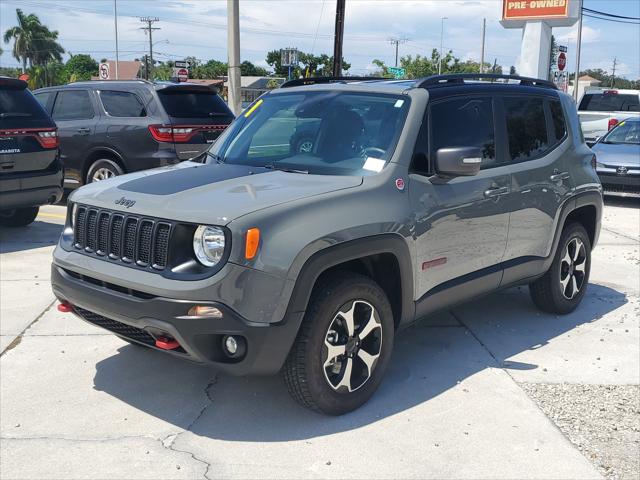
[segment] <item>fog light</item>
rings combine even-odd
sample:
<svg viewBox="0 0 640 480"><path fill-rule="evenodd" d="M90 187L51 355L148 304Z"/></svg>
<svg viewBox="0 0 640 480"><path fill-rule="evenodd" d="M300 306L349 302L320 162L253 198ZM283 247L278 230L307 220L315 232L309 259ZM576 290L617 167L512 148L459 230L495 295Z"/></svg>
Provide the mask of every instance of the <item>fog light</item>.
<svg viewBox="0 0 640 480"><path fill-rule="evenodd" d="M236 354L238 350L238 344L236 339L232 336L227 336L225 340L225 347L228 353L232 355Z"/></svg>
<svg viewBox="0 0 640 480"><path fill-rule="evenodd" d="M245 339L241 336L235 336L227 335L223 337L222 342L223 349L225 354L229 357L236 359L242 358L246 352L246 343Z"/></svg>
<svg viewBox="0 0 640 480"><path fill-rule="evenodd" d="M222 312L218 308L210 306L206 306L198 305L190 308L188 312L188 316L193 317L223 318Z"/></svg>

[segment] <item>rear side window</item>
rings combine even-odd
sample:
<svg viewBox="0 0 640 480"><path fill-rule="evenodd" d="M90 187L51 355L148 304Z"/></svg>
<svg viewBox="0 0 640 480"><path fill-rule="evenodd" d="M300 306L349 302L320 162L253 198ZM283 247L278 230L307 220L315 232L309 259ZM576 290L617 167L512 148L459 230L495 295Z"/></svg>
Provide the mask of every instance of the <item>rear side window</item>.
<svg viewBox="0 0 640 480"><path fill-rule="evenodd" d="M31 92L25 89L0 89L0 128L12 128L27 125L29 120L38 119L47 119L48 117L45 111L31 93Z"/></svg>
<svg viewBox="0 0 640 480"><path fill-rule="evenodd" d="M100 98L105 110L110 116L117 117L146 117L146 111L144 106L138 96L131 92L113 91L100 91Z"/></svg>
<svg viewBox="0 0 640 480"><path fill-rule="evenodd" d="M544 99L535 97L507 97L503 99L505 111L510 157L511 163L515 163L530 160L538 157L549 149L549 142L544 110Z"/></svg>
<svg viewBox="0 0 640 480"><path fill-rule="evenodd" d="M203 118L226 117L232 117L232 114L222 99L215 92L206 92L183 90L171 90L166 92L159 91L159 97L162 104L167 113L170 117L185 118Z"/></svg>
<svg viewBox="0 0 640 480"><path fill-rule="evenodd" d="M431 105L431 158L433 163L436 153L440 148L457 147L480 147L483 154L481 168L484 169L496 165L496 155L492 100L488 97L479 97L447 100Z"/></svg>
<svg viewBox="0 0 640 480"><path fill-rule="evenodd" d="M56 96L54 91L47 91L45 92L38 92L34 93L35 97L45 110L47 109L48 105L49 102L52 96Z"/></svg>
<svg viewBox="0 0 640 480"><path fill-rule="evenodd" d="M559 100L550 100L549 104L553 126L553 130L555 135L555 139L559 140L563 139L566 133L566 125L563 111L562 106Z"/></svg>
<svg viewBox="0 0 640 480"><path fill-rule="evenodd" d="M640 111L640 101L638 95L628 94L608 93L607 92L600 94L595 94L585 93L581 101L579 108L580 111L598 111L605 112L628 111Z"/></svg>
<svg viewBox="0 0 640 480"><path fill-rule="evenodd" d="M53 110L53 120L65 120L86 119L93 118L94 114L93 106L88 92L84 90L70 90L66 91L60 91L57 96Z"/></svg>

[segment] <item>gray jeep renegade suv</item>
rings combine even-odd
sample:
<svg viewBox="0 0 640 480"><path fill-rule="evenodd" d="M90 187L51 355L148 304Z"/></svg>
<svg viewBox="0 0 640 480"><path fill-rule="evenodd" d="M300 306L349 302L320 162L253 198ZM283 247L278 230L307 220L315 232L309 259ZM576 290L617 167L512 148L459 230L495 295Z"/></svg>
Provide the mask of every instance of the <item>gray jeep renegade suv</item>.
<svg viewBox="0 0 640 480"><path fill-rule="evenodd" d="M598 238L603 200L592 151L585 145L573 100L543 80L483 74L484 83L472 75L451 75L411 81L354 81L350 79L295 80L261 97L231 124L202 160L129 175L82 187L71 196L68 220L53 258L52 283L62 311L68 311L129 341L236 374L274 374L282 369L290 394L303 405L330 414L341 414L361 406L377 389L390 360L396 330L429 313L508 286L528 283L534 303L546 312L567 313L578 307L587 287L592 249ZM311 133L308 149L299 150L292 144L301 127Z"/></svg>

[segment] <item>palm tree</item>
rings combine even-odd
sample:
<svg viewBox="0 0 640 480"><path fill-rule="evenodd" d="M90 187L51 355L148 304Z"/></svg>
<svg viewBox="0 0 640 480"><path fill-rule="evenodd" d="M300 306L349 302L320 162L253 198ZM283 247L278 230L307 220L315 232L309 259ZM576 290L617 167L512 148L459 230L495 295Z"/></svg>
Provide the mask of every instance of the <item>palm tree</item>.
<svg viewBox="0 0 640 480"><path fill-rule="evenodd" d="M13 51L13 55L17 60L22 62L22 70L24 74L28 65L45 65L53 60L61 61L64 50L57 42L58 32L49 30L46 26L41 23L38 17L34 14L25 15L21 9L16 9L18 25L10 28L5 32L3 38L5 43L9 43L12 39L14 40Z"/></svg>

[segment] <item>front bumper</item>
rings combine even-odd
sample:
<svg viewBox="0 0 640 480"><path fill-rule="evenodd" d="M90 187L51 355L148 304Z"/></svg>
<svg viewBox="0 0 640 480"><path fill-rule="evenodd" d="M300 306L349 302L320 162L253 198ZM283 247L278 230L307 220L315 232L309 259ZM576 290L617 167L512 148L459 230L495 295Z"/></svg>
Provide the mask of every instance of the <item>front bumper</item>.
<svg viewBox="0 0 640 480"><path fill-rule="evenodd" d="M214 367L219 370L238 375L257 374L274 374L280 370L294 341L304 312L289 315L280 323L255 323L243 318L230 308L220 302L198 302L160 297L130 290L85 276L53 264L51 277L53 292L59 300L72 305L74 313L87 322L107 329L120 336L155 349L161 350L155 346L155 339L168 336L178 341L180 347L170 350L163 350L175 356ZM246 343L246 354L237 360L226 355L222 347L223 339L227 334L243 337ZM222 318L201 318L187 317L188 310L195 305L216 306L223 314Z"/></svg>
<svg viewBox="0 0 640 480"><path fill-rule="evenodd" d="M61 169L53 172L47 170L45 173L35 172L28 172L17 174L12 173L0 175L0 208L5 209L9 209L29 207L57 203L62 197L63 193L62 184L63 174Z"/></svg>
<svg viewBox="0 0 640 480"><path fill-rule="evenodd" d="M605 194L610 193L636 195L640 195L640 170L634 170L630 169L624 174L619 174L615 169L611 168L612 169L598 169L597 173L602 184L603 188Z"/></svg>

